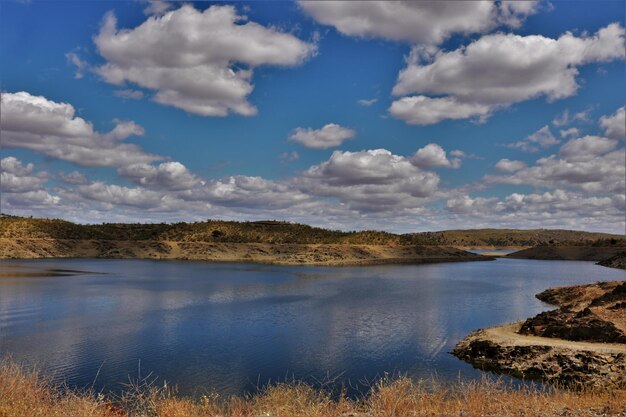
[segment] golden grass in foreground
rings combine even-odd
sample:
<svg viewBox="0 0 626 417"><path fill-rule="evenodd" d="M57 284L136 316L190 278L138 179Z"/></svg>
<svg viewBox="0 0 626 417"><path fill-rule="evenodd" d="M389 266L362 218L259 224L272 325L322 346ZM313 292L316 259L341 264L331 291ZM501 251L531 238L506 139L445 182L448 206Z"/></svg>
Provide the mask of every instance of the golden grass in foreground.
<svg viewBox="0 0 626 417"><path fill-rule="evenodd" d="M81 417L85 416L118 417L126 416L165 417L227 416L240 417L273 416L339 417L420 416L626 416L626 390L574 392L525 388L517 390L496 382L461 383L450 386L417 383L407 378L384 380L374 386L371 395L357 401L345 398L333 399L326 393L303 384L276 384L251 397L235 397L225 398L214 395L195 400L177 396L172 391L140 383L131 387L121 396L110 398L91 392L75 392L52 384L36 373L6 360L0 362L0 417Z"/></svg>

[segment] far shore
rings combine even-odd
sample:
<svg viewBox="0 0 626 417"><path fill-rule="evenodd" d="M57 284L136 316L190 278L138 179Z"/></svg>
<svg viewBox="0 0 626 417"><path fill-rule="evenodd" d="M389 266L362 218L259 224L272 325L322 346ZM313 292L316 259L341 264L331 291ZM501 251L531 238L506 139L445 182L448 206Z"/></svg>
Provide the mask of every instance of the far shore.
<svg viewBox="0 0 626 417"><path fill-rule="evenodd" d="M354 266L358 265L409 264L480 261L488 261L494 258L449 247L428 246L375 245L323 244L282 244L185 242L167 241L112 241L56 239L0 239L0 259L84 258L133 259L188 260L218 262L243 262L288 265Z"/></svg>

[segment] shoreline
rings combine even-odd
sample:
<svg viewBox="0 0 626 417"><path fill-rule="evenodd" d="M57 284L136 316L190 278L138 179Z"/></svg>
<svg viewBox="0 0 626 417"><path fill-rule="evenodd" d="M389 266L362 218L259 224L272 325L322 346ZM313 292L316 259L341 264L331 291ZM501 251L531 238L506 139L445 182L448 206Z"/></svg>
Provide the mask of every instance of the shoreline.
<svg viewBox="0 0 626 417"><path fill-rule="evenodd" d="M56 259L79 258L118 259L185 260L231 263L254 263L275 265L349 266L370 265L486 261L493 260L493 257L476 254L451 247L436 246L400 245L313 244L224 243L167 241L89 240L55 239L14 239L0 238L0 259Z"/></svg>
<svg viewBox="0 0 626 417"><path fill-rule="evenodd" d="M552 384L574 388L603 387L626 389L626 328L626 280L548 289L537 295L537 299L560 307L556 310L546 311L523 322L475 330L457 344L451 354L479 369L505 374L524 379L539 380Z"/></svg>
<svg viewBox="0 0 626 417"><path fill-rule="evenodd" d="M380 379L372 383L370 392L358 398L351 398L331 392L328 388L317 388L302 382L278 383L263 387L256 395L223 397L209 390L199 399L178 395L175 387L153 385L145 380L131 381L123 393L116 395L91 389L73 390L52 381L49 377L0 357L0 415L7 417L89 416L94 417L117 417L135 415L159 417L201 417L226 416L235 417L268 416L295 417L305 416L326 417L427 416L517 416L521 415L553 417L569 415L599 416L618 416L626 412L626 390L591 389L586 391L571 391L544 387L516 388L501 381L482 380L478 381L459 381L445 385L435 380L415 381L405 377Z"/></svg>

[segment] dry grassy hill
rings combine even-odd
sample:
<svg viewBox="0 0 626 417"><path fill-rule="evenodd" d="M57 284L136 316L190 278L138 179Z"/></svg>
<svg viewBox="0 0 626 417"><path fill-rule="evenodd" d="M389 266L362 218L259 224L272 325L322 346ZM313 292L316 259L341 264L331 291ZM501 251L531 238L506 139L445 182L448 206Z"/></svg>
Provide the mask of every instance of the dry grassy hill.
<svg viewBox="0 0 626 417"><path fill-rule="evenodd" d="M26 218L3 215L0 219L0 238L11 239L56 239L197 242L228 243L305 244L397 245L426 245L464 247L465 248L530 247L542 245L559 246L626 246L626 238L620 235L564 230L540 229L536 230L492 229L455 230L406 234L402 235L378 231L370 231L348 232L324 229L301 224L273 221L242 222L211 220L190 223L130 224L120 224L108 223L88 225L80 225L58 219Z"/></svg>

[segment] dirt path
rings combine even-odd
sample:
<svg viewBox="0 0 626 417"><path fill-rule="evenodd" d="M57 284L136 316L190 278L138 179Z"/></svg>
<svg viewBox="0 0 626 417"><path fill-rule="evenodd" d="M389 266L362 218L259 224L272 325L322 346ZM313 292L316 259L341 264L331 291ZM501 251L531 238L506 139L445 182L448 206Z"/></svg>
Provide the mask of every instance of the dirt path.
<svg viewBox="0 0 626 417"><path fill-rule="evenodd" d="M517 333L522 323L513 324L485 329L483 331L489 340L502 345L519 346L544 346L559 347L574 350L594 351L600 353L626 353L626 344L613 344L585 342L577 342L560 339L525 335L521 335Z"/></svg>

